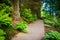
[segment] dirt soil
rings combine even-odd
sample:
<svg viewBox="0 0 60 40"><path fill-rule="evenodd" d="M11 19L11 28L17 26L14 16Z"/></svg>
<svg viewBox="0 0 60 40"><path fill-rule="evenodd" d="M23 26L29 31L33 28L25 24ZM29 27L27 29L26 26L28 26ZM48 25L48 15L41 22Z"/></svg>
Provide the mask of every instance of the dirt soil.
<svg viewBox="0 0 60 40"><path fill-rule="evenodd" d="M44 28L44 24L43 20L37 20L36 22L29 24L28 28L26 28L30 31L27 33L21 33L21 32L15 35L12 39L13 40L44 40L44 35L45 31Z"/></svg>

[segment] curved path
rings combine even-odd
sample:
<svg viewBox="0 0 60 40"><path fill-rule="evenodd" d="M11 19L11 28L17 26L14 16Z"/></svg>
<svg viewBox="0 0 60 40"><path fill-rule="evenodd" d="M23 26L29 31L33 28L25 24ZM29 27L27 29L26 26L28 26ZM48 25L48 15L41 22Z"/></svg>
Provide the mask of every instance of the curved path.
<svg viewBox="0 0 60 40"><path fill-rule="evenodd" d="M30 31L27 33L19 33L11 40L45 40L43 39L44 37L44 32L45 34L44 29L44 24L42 20L37 20L36 22L29 24L28 28L26 28Z"/></svg>

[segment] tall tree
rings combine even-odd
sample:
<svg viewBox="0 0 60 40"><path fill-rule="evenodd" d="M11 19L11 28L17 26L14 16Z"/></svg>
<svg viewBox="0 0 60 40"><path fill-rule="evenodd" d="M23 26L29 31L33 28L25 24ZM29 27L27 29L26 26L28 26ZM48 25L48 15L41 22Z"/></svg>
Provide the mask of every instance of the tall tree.
<svg viewBox="0 0 60 40"><path fill-rule="evenodd" d="M12 13L13 25L15 26L17 22L21 20L19 9L19 0L11 0L12 9Z"/></svg>

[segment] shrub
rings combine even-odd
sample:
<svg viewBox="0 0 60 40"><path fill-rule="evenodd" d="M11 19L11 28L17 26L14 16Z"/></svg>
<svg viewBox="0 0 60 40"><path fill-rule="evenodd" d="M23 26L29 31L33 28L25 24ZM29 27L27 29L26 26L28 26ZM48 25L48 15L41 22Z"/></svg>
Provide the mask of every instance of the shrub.
<svg viewBox="0 0 60 40"><path fill-rule="evenodd" d="M6 37L2 36L1 35L0 40L5 40L5 38Z"/></svg>
<svg viewBox="0 0 60 40"><path fill-rule="evenodd" d="M53 26L59 29L60 31L60 23L58 22L53 25Z"/></svg>
<svg viewBox="0 0 60 40"><path fill-rule="evenodd" d="M57 22L55 22L54 27L55 27L59 29L60 29L60 19L58 18L57 17Z"/></svg>
<svg viewBox="0 0 60 40"><path fill-rule="evenodd" d="M0 4L0 11L3 10L3 12L8 14L11 15L12 11L11 12L11 7L8 6L4 4Z"/></svg>
<svg viewBox="0 0 60 40"><path fill-rule="evenodd" d="M45 35L45 40L60 40L60 33L56 31L51 31Z"/></svg>
<svg viewBox="0 0 60 40"><path fill-rule="evenodd" d="M12 19L10 18L8 12L7 14L3 8L1 11L0 9L0 29L4 30L5 33L6 31L6 40L10 40L11 38L10 37L13 30L12 23ZM1 38L3 38L2 36Z"/></svg>
<svg viewBox="0 0 60 40"><path fill-rule="evenodd" d="M58 10L57 13L58 18L60 18L60 10Z"/></svg>
<svg viewBox="0 0 60 40"><path fill-rule="evenodd" d="M0 36L4 36L6 34L1 28L0 31Z"/></svg>
<svg viewBox="0 0 60 40"><path fill-rule="evenodd" d="M54 22L48 19L44 19L45 24L52 25L54 24Z"/></svg>
<svg viewBox="0 0 60 40"><path fill-rule="evenodd" d="M1 28L0 30L0 40L5 40L5 36L6 34Z"/></svg>
<svg viewBox="0 0 60 40"><path fill-rule="evenodd" d="M5 27L3 26L8 27L10 25L11 25L12 20L9 16L9 14L4 13L4 10L1 10L0 13L0 27Z"/></svg>
<svg viewBox="0 0 60 40"><path fill-rule="evenodd" d="M60 23L55 21L50 21L52 20L45 19L44 21L46 25L44 26L50 25L51 26L56 28L60 29ZM49 26L48 26L48 27L49 27Z"/></svg>
<svg viewBox="0 0 60 40"><path fill-rule="evenodd" d="M17 28L18 30L23 32L27 32L26 27L27 29L27 23L23 22L17 24Z"/></svg>
<svg viewBox="0 0 60 40"><path fill-rule="evenodd" d="M37 18L36 19L36 15L32 15L31 12L31 10L29 9L24 9L23 13L22 11L21 13L21 17L28 23L34 22Z"/></svg>

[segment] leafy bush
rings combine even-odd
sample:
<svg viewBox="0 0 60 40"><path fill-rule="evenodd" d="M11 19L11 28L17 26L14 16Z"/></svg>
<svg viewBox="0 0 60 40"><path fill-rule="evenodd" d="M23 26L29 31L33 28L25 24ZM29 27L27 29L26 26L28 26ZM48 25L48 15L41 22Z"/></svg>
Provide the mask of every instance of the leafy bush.
<svg viewBox="0 0 60 40"><path fill-rule="evenodd" d="M4 4L0 4L0 11L3 10L5 14L6 13L8 14L11 15L12 11L11 12L11 7L8 6Z"/></svg>
<svg viewBox="0 0 60 40"><path fill-rule="evenodd" d="M60 33L56 31L51 31L45 35L45 40L60 40Z"/></svg>
<svg viewBox="0 0 60 40"><path fill-rule="evenodd" d="M47 19L44 19L44 23L47 25L44 26L49 25L54 27L58 27L58 23L55 22Z"/></svg>
<svg viewBox="0 0 60 40"><path fill-rule="evenodd" d="M1 28L0 30L0 40L5 40L5 36L6 34Z"/></svg>
<svg viewBox="0 0 60 40"><path fill-rule="evenodd" d="M12 24L12 18L10 18L8 13L4 11L6 10L5 9L1 9L0 12L0 29L4 30L5 33L6 31L6 40L9 40L13 29ZM1 38L3 38L2 36Z"/></svg>
<svg viewBox="0 0 60 40"><path fill-rule="evenodd" d="M53 25L53 26L59 29L60 29L60 23L58 22Z"/></svg>
<svg viewBox="0 0 60 40"><path fill-rule="evenodd" d="M6 37L2 36L1 35L0 40L5 40L5 38Z"/></svg>
<svg viewBox="0 0 60 40"><path fill-rule="evenodd" d="M27 32L26 27L27 29L27 23L23 22L17 24L17 28L18 30L23 32Z"/></svg>
<svg viewBox="0 0 60 40"><path fill-rule="evenodd" d="M57 13L58 18L60 18L60 10L58 10Z"/></svg>
<svg viewBox="0 0 60 40"><path fill-rule="evenodd" d="M60 19L59 18L55 19L51 18L52 19L44 19L45 24L50 25L59 29L60 29Z"/></svg>
<svg viewBox="0 0 60 40"><path fill-rule="evenodd" d="M4 15L1 17L0 18L1 18L0 21L0 28L4 30L6 33L6 38L7 40L10 39L11 34L13 30L13 29L12 25L11 20L7 15L8 14Z"/></svg>
<svg viewBox="0 0 60 40"><path fill-rule="evenodd" d="M1 24L5 23L3 24L7 23L11 23L12 20L9 16L10 12L9 11L10 9L8 5L7 7L5 4L0 4L0 23L1 21L0 25L1 27ZM8 10L8 11L7 11L7 10Z"/></svg>
<svg viewBox="0 0 60 40"><path fill-rule="evenodd" d="M6 26L8 27L11 23L12 19L9 17L9 14L4 13L4 10L1 10L0 13L0 27L5 27L3 26L7 27Z"/></svg>
<svg viewBox="0 0 60 40"><path fill-rule="evenodd" d="M32 15L31 12L31 10L29 9L23 9L25 10L21 13L21 17L28 23L34 22L37 18L36 19L36 15Z"/></svg>
<svg viewBox="0 0 60 40"><path fill-rule="evenodd" d="M6 34L1 28L0 31L0 36L4 36Z"/></svg>
<svg viewBox="0 0 60 40"><path fill-rule="evenodd" d="M52 25L54 24L54 22L50 20L46 19L44 19L45 24Z"/></svg>
<svg viewBox="0 0 60 40"><path fill-rule="evenodd" d="M60 29L60 19L58 18L57 17L57 22L55 22L54 27L58 27L56 28Z"/></svg>

